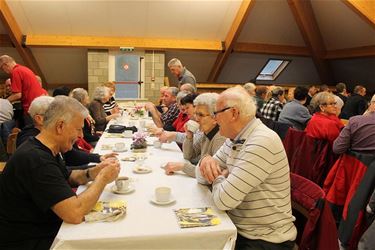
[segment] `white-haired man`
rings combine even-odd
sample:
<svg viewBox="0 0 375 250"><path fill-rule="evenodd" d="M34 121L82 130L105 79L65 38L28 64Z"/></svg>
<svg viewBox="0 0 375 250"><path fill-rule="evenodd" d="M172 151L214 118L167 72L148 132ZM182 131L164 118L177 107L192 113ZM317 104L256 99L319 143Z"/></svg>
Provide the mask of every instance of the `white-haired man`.
<svg viewBox="0 0 375 250"><path fill-rule="evenodd" d="M179 59L175 58L172 58L168 63L168 68L170 69L171 73L177 77L179 82L178 87L179 89L181 85L185 83L189 83L193 85L195 88L196 80L196 79L194 75L184 67Z"/></svg>
<svg viewBox="0 0 375 250"><path fill-rule="evenodd" d="M291 207L289 165L283 145L277 134L265 126L260 120L255 118L256 106L253 99L249 97L245 90L241 87L234 87L221 93L217 102L215 114L216 120L220 127L220 133L228 139L213 157L207 156L202 159L196 171L198 181L205 184L211 183L213 187L212 193L214 202L219 209L228 211L228 214L238 229L238 235L235 249L293 249L297 232L293 222L296 219L292 216Z"/></svg>
<svg viewBox="0 0 375 250"><path fill-rule="evenodd" d="M95 205L106 185L117 178L120 168L118 161L109 159L88 170L76 170L69 172L61 159L60 154L72 149L73 144L82 131L84 119L88 114L86 108L73 98L58 95L50 105L44 116L43 128L39 135L29 140L18 148L6 165L0 180L0 249L49 249L58 231L62 221L75 224L81 223L86 215ZM78 195L74 193L71 187L87 183L89 181L94 181L85 191Z"/></svg>

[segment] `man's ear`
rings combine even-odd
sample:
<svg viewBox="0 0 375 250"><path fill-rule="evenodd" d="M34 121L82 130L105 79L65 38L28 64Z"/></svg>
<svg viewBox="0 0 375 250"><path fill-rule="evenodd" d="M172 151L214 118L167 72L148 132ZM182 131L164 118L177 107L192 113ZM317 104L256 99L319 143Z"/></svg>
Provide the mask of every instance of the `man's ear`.
<svg viewBox="0 0 375 250"><path fill-rule="evenodd" d="M65 126L65 125L64 121L60 120L58 122L57 120L55 127L56 125L56 131L58 135L61 135Z"/></svg>

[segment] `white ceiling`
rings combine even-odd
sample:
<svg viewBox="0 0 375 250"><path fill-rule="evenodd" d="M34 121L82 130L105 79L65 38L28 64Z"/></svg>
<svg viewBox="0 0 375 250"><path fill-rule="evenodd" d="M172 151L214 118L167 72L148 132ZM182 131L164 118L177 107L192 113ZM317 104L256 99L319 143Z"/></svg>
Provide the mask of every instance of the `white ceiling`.
<svg viewBox="0 0 375 250"><path fill-rule="evenodd" d="M317 20L325 45L328 50L348 48L358 47L362 46L375 45L375 30L352 10L341 1L337 0L312 0L312 4L315 16ZM375 0L368 0L373 1Z"/></svg>
<svg viewBox="0 0 375 250"><path fill-rule="evenodd" d="M289 45L304 46L305 44L289 7L287 1L273 0L258 0L255 4L247 19L244 27L238 40L240 42L248 42L261 43L274 44Z"/></svg>
<svg viewBox="0 0 375 250"><path fill-rule="evenodd" d="M8 1L9 6L24 34L51 35L71 35L147 37L216 40L224 40L228 30L240 5L241 1L235 0L220 1L216 0L194 1L155 1L150 0L144 1L89 1L85 0L75 1L25 1Z"/></svg>

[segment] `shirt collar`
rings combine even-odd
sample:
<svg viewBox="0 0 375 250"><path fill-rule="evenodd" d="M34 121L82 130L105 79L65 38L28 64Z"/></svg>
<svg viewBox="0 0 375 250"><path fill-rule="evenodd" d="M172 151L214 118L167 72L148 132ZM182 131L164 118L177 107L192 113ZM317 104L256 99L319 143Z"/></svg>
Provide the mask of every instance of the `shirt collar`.
<svg viewBox="0 0 375 250"><path fill-rule="evenodd" d="M231 139L232 143L237 144L243 144L247 138L244 137L245 132L254 124L257 119L253 118L254 119L251 119L248 123L239 133L232 141Z"/></svg>
<svg viewBox="0 0 375 250"><path fill-rule="evenodd" d="M204 135L210 140L212 140L212 138L216 135L219 130L219 126L218 124L208 133Z"/></svg>

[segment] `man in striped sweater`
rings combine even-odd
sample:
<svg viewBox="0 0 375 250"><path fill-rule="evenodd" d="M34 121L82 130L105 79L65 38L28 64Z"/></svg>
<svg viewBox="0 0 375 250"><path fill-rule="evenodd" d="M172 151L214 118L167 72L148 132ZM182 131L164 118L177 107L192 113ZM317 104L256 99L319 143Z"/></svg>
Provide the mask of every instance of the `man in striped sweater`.
<svg viewBox="0 0 375 250"><path fill-rule="evenodd" d="M236 243L236 249L293 249L297 231L293 223L295 219L292 215L290 189L289 166L285 151L281 141L277 134L265 126L260 120L255 118L256 105L242 87L233 87L221 93L216 105L215 117L220 127L220 133L228 139L213 157L207 156L202 159L196 171L198 182L205 184L212 184L213 188L212 192L214 201L217 207L222 210L227 210L230 217L238 229L238 235Z"/></svg>

